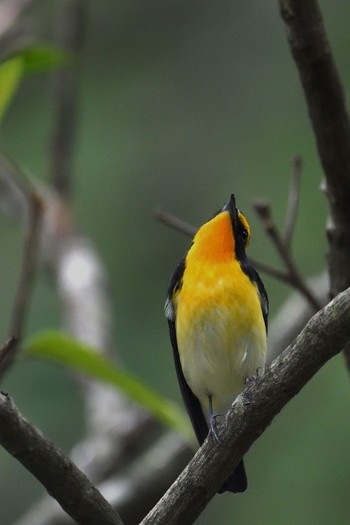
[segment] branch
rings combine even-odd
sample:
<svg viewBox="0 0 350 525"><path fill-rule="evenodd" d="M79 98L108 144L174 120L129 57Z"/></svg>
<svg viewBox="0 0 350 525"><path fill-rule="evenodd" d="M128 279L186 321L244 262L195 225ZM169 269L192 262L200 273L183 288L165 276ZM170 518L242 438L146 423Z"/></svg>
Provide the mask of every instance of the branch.
<svg viewBox="0 0 350 525"><path fill-rule="evenodd" d="M330 216L327 227L327 231L330 250L328 261L330 276L331 296L350 286L350 122L345 100L344 91L332 55L317 0L279 0L281 14L286 24L287 34L291 51L296 64L304 91L321 161L326 179L326 192L330 209ZM347 367L350 372L350 344L344 350Z"/></svg>
<svg viewBox="0 0 350 525"><path fill-rule="evenodd" d="M272 215L269 203L262 200L254 202L254 208L262 222L266 232L271 238L275 246L287 269L287 274L291 283L308 301L315 311L318 311L322 306L308 287L304 279L300 274L292 257L290 246L280 235L278 230L272 218Z"/></svg>
<svg viewBox="0 0 350 525"><path fill-rule="evenodd" d="M350 338L350 288L340 294L330 303L313 317L292 344L266 369L265 374L238 396L227 416L226 421L219 428L222 446L209 437L176 481L155 507L142 522L142 525L175 525L179 523L185 525L193 523L221 485L255 441L270 424L273 419L327 361L340 352Z"/></svg>
<svg viewBox="0 0 350 525"><path fill-rule="evenodd" d="M26 184L23 179L17 178L17 184L20 180L22 184L18 186L16 196L20 195L26 199L26 211L21 212L26 216L26 227L27 225L26 237L23 250L21 272L11 316L8 341L3 346L0 350L0 375L12 363L16 353L19 341L21 340L24 328L25 320L28 308L31 290L36 270L41 226L42 210L42 203L39 195L30 184ZM16 172L16 168L8 161L4 157L0 156L0 176L1 180L0 187L4 188L6 185L5 181ZM14 186L14 181L12 181L12 189Z"/></svg>
<svg viewBox="0 0 350 525"><path fill-rule="evenodd" d="M197 228L190 224L162 209L159 209L154 212L154 217L161 222L178 231L192 238L197 232Z"/></svg>
<svg viewBox="0 0 350 525"><path fill-rule="evenodd" d="M192 238L196 234L197 228L190 224L162 209L158 209L153 214L156 219L170 227ZM253 265L256 269L265 273L279 280L288 284L291 284L290 278L287 273L256 260L250 259Z"/></svg>
<svg viewBox="0 0 350 525"><path fill-rule="evenodd" d="M139 523L148 512L155 505L193 456L193 452L190 453L187 445L179 439L175 433L169 431L156 441L152 445L144 455L135 459L127 468L127 472L123 471L106 479L97 485L98 490L104 495L126 523ZM63 512L54 499L42 499L28 512L14 524L17 525L71 525L71 520L67 514Z"/></svg>
<svg viewBox="0 0 350 525"><path fill-rule="evenodd" d="M63 197L70 197L71 193L72 165L73 150L75 139L77 123L77 100L78 54L82 46L85 25L86 11L86 2L82 0L66 0L60 3L60 11L56 25L58 46L64 49L71 55L72 65L60 69L54 73L55 108L55 125L52 138L51 149L51 174L52 184L56 191Z"/></svg>
<svg viewBox="0 0 350 525"><path fill-rule="evenodd" d="M299 195L300 177L302 165L302 161L301 157L297 156L293 159L293 168L288 203L285 232L282 239L272 219L271 212L269 204L264 201L255 201L254 207L263 223L266 231L273 241L288 271L280 270L265 263L251 259L252 264L256 269L281 281L297 289L305 297L312 307L314 311L318 311L322 306L299 272L291 254L291 242L296 220ZM159 209L154 212L154 218L174 229L183 233L188 236L193 237L197 230L194 226L163 210Z"/></svg>
<svg viewBox="0 0 350 525"><path fill-rule="evenodd" d="M72 462L31 424L25 420L7 394L0 393L0 441L2 446L28 469L46 488L49 493L59 502L64 509L79 525L94 525L98 523L112 525L122 525L122 521L113 509L86 477Z"/></svg>
<svg viewBox="0 0 350 525"><path fill-rule="evenodd" d="M328 235L330 246L329 266L331 281L331 290L333 295L350 285L350 156L350 122L346 107L344 93L332 55L323 23L322 16L316 0L279 0L281 14L286 24L287 34L291 51L298 69L317 143L318 150L326 178L328 199L330 208L331 222L328 228Z"/></svg>

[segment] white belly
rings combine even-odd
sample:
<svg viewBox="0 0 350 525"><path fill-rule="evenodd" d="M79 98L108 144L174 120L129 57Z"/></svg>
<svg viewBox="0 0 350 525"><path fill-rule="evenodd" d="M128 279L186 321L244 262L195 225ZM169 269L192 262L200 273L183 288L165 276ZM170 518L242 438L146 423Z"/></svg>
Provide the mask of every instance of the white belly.
<svg viewBox="0 0 350 525"><path fill-rule="evenodd" d="M243 314L235 324L229 309L217 307L210 312L206 311L204 316L197 315L189 331L178 339L179 352L185 379L200 402L205 416L209 420L208 397L212 397L214 414L225 414L238 394L245 388L247 378L255 374L257 369L264 366L266 354L266 336L264 326L260 323L250 328L244 321Z"/></svg>

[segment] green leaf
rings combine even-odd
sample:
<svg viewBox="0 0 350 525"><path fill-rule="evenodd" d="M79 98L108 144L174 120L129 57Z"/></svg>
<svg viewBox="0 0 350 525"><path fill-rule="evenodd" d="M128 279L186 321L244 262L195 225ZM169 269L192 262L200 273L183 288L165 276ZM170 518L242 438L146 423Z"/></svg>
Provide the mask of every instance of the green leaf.
<svg viewBox="0 0 350 525"><path fill-rule="evenodd" d="M24 72L24 63L22 57L14 57L0 64L0 120L3 118L4 114L12 99L17 89Z"/></svg>
<svg viewBox="0 0 350 525"><path fill-rule="evenodd" d="M62 50L46 44L36 44L20 50L0 64L0 122L3 117L15 93L24 74L31 73L36 73L50 70L69 63L69 57L67 53Z"/></svg>
<svg viewBox="0 0 350 525"><path fill-rule="evenodd" d="M25 342L24 346L26 355L47 359L65 366L76 372L82 373L112 385L123 391L127 396L148 410L163 423L174 429L183 435L185 439L193 442L193 433L184 411L180 409L176 403L166 400L151 389L134 376L104 357L94 349L81 343L59 331L50 330L37 334Z"/></svg>
<svg viewBox="0 0 350 525"><path fill-rule="evenodd" d="M46 44L40 43L42 44L36 44L20 50L15 56L22 58L24 65L24 71L29 74L47 71L69 64L69 57L68 53L56 47Z"/></svg>

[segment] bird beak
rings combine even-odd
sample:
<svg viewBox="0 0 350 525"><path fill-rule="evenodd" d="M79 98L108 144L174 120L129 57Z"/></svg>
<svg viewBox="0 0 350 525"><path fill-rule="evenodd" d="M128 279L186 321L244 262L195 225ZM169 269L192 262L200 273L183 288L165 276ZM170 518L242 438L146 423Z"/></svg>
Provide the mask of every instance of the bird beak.
<svg viewBox="0 0 350 525"><path fill-rule="evenodd" d="M232 223L236 229L237 225L237 211L235 198L234 194L231 194L230 198L224 207L222 211L228 211L232 222Z"/></svg>

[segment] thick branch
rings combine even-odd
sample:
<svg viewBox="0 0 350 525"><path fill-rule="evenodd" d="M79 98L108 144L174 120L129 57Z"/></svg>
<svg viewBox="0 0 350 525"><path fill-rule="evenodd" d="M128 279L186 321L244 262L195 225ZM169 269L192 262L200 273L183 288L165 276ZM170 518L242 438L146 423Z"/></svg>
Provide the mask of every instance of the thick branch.
<svg viewBox="0 0 350 525"><path fill-rule="evenodd" d="M60 504L65 510L78 524L85 525L100 523L114 525L122 525L122 521L109 504L79 469L58 449L33 426L23 418L8 395L0 393L0 441L2 446L19 461L45 486L47 490Z"/></svg>
<svg viewBox="0 0 350 525"><path fill-rule="evenodd" d="M222 446L209 437L180 476L156 506L142 522L142 525L161 525L192 524L220 486L243 456L289 400L297 394L300 390L329 359L340 352L350 338L350 288L338 296L312 318L294 342L275 360L262 377L244 391L235 401L227 416L227 425L223 424L219 429Z"/></svg>
<svg viewBox="0 0 350 525"><path fill-rule="evenodd" d="M130 463L126 472L122 470L119 474L114 475L98 484L97 488L117 511L126 524L138 524L148 512L158 501L180 473L182 469L189 461L194 454L189 452L188 446L173 432L169 431L153 444L143 456L135 458L135 461ZM16 525L72 525L72 520L62 510L56 502L51 499L43 499L31 508L23 517L16 521Z"/></svg>
<svg viewBox="0 0 350 525"><path fill-rule="evenodd" d="M316 0L279 0L281 13L287 27L287 34L292 54L296 63L304 90L317 144L319 154L325 174L331 218L328 230L330 249L329 265L331 282L331 290L333 295L350 285L350 157L350 124L345 102L344 92L333 59L319 8Z"/></svg>

